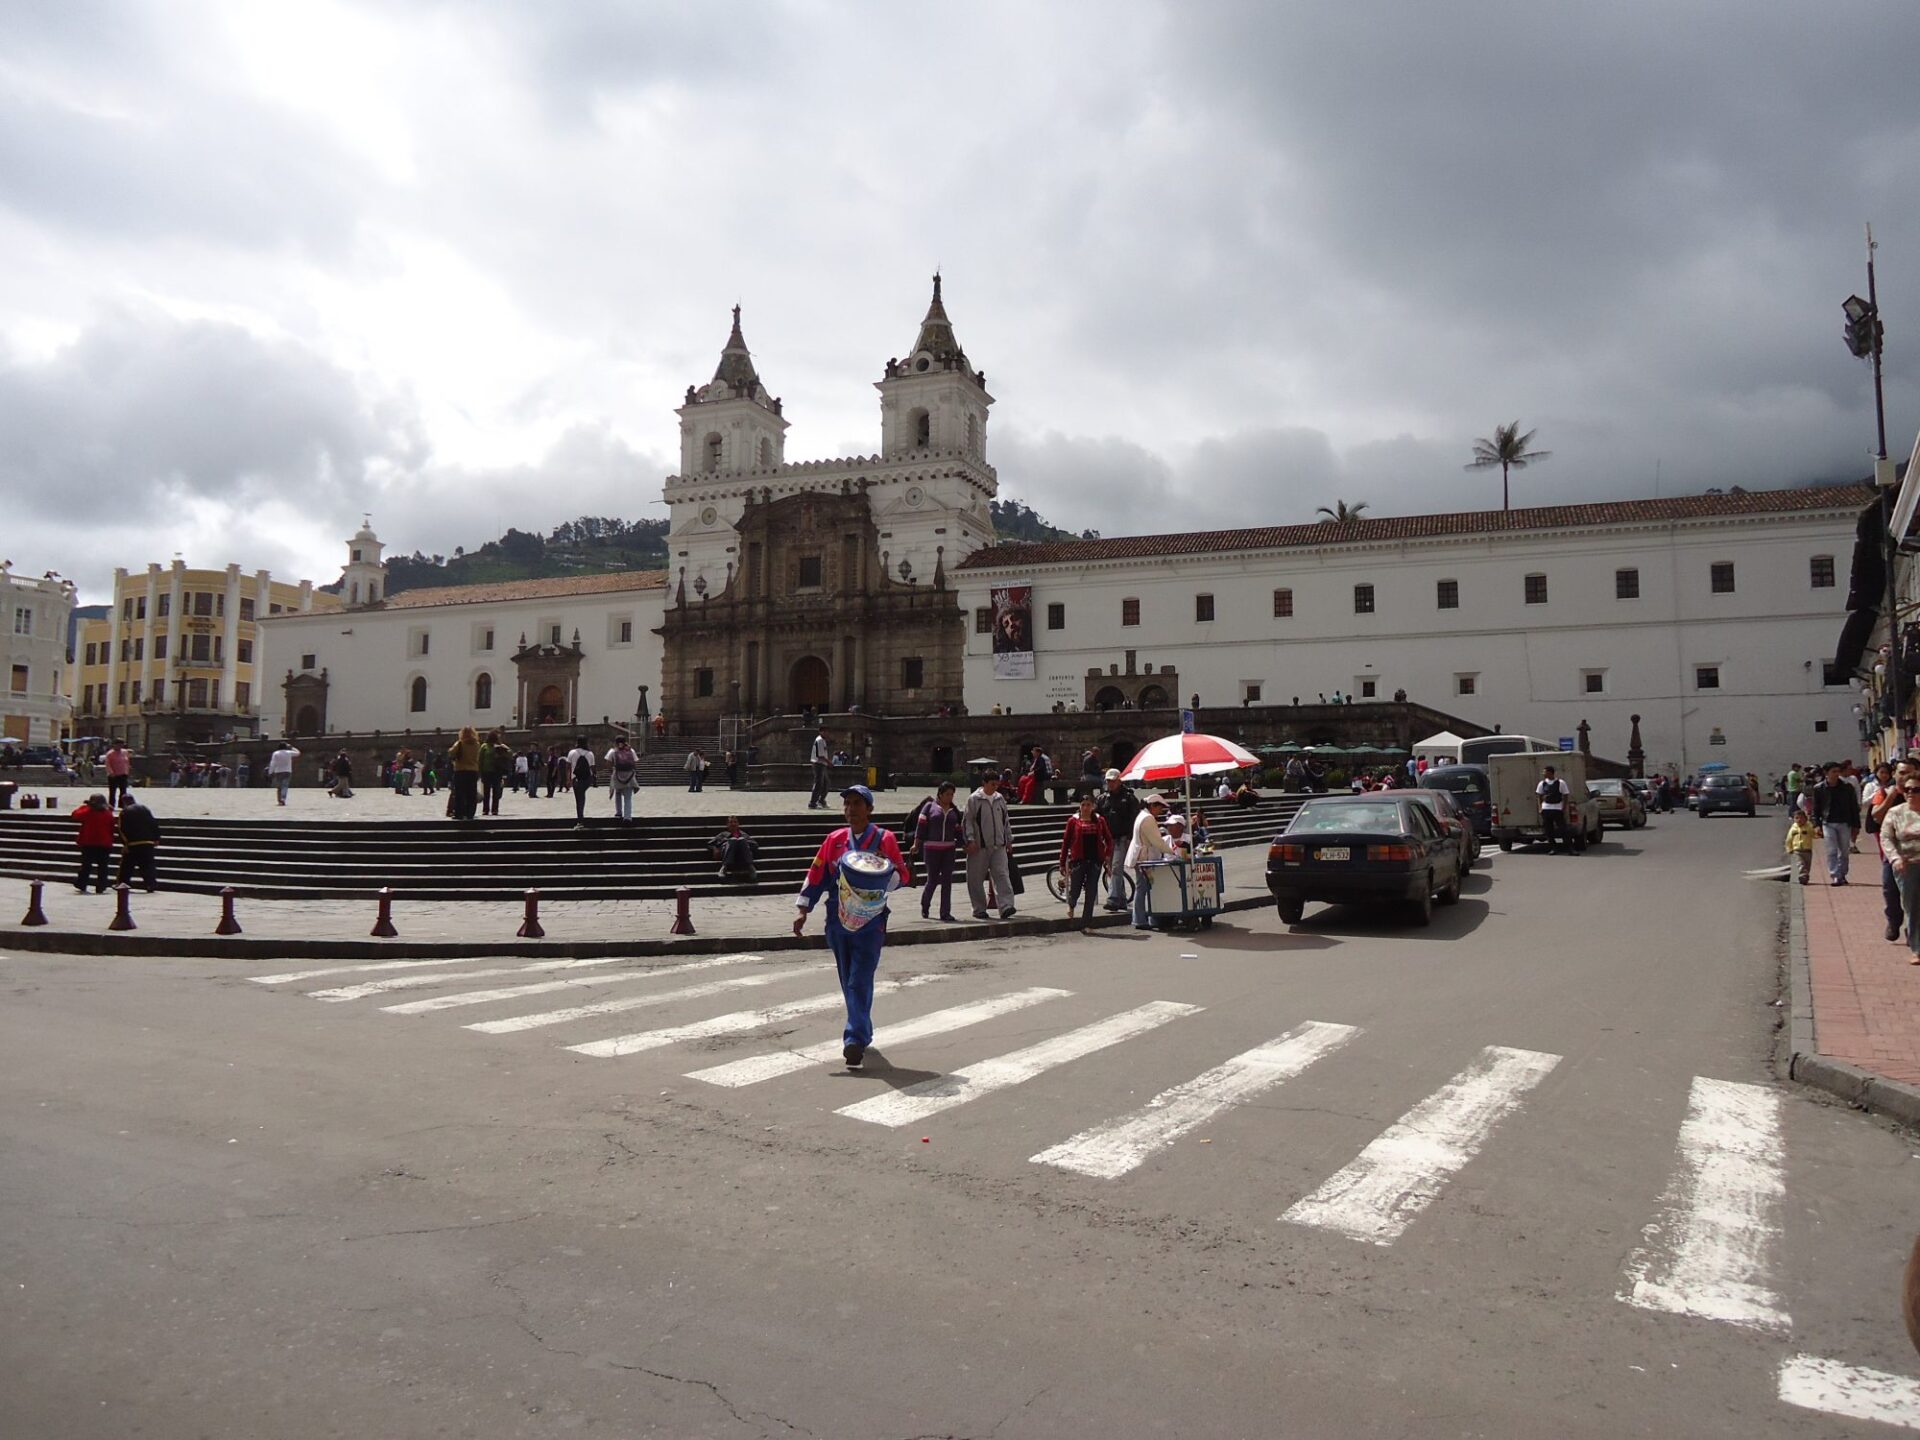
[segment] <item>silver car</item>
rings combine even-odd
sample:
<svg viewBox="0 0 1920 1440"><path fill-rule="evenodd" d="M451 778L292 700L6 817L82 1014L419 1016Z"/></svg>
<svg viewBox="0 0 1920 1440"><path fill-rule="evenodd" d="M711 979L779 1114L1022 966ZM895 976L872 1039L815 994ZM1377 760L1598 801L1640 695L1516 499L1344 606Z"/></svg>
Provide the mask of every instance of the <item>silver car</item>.
<svg viewBox="0 0 1920 1440"><path fill-rule="evenodd" d="M1589 781L1589 788L1598 799L1602 826L1610 824L1623 828L1636 829L1646 825L1647 817L1644 800L1627 781L1619 779L1602 778Z"/></svg>

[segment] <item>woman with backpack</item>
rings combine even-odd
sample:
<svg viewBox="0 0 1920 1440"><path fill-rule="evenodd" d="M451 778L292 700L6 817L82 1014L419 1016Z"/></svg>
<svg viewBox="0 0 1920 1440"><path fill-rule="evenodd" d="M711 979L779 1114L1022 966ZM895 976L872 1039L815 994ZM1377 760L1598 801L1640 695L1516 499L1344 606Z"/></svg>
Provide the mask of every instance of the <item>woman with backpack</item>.
<svg viewBox="0 0 1920 1440"><path fill-rule="evenodd" d="M584 816L587 795L593 785L595 762L592 752L588 749L585 736L576 737L575 746L567 752L564 762L571 779L571 785L576 805L576 829L585 829Z"/></svg>
<svg viewBox="0 0 1920 1440"><path fill-rule="evenodd" d="M622 735L604 757L611 767L610 782L616 820L632 821L633 792L637 789L637 753L628 742L628 737Z"/></svg>

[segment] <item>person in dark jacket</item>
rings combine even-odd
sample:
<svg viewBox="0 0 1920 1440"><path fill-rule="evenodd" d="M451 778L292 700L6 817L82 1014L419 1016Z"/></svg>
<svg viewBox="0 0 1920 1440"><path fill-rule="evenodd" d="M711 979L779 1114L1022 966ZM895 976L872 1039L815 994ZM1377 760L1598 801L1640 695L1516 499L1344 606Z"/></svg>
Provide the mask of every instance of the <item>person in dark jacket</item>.
<svg viewBox="0 0 1920 1440"><path fill-rule="evenodd" d="M952 912L951 901L956 857L964 843L964 814L954 803L956 787L952 781L942 781L933 798L917 809L913 822L912 850L923 857L925 881L920 903L923 918L930 918L932 904L937 891L940 901L939 920L953 924L957 918Z"/></svg>
<svg viewBox="0 0 1920 1440"><path fill-rule="evenodd" d="M1825 851L1831 886L1847 885L1851 846L1860 826L1860 805L1858 792L1844 774L1838 761L1825 766L1824 778L1815 788L1813 796L1813 817L1825 840Z"/></svg>
<svg viewBox="0 0 1920 1440"><path fill-rule="evenodd" d="M119 812L119 832L122 849L118 883L127 886L136 873L141 877L145 890L149 893L156 891L156 863L157 847L160 837L160 826L152 811L138 799L128 799Z"/></svg>
<svg viewBox="0 0 1920 1440"><path fill-rule="evenodd" d="M75 881L76 891L86 893L89 874L93 875L95 892L103 894L108 885L108 869L115 837L115 818L104 794L94 793L71 813L77 824L76 844L80 852L79 866Z"/></svg>
<svg viewBox="0 0 1920 1440"><path fill-rule="evenodd" d="M1106 821L1109 833L1117 843L1121 836L1131 839L1141 804L1134 792L1121 781L1121 771L1111 768L1105 772L1105 792L1097 799L1096 810L1097 815ZM1108 878L1108 897L1102 908L1107 911L1125 911L1130 907L1122 892L1125 884L1125 866L1116 864L1111 866Z"/></svg>
<svg viewBox="0 0 1920 1440"><path fill-rule="evenodd" d="M759 844L744 831L738 817L729 817L726 828L709 841L709 851L719 864L718 878L753 883L757 880L755 861Z"/></svg>

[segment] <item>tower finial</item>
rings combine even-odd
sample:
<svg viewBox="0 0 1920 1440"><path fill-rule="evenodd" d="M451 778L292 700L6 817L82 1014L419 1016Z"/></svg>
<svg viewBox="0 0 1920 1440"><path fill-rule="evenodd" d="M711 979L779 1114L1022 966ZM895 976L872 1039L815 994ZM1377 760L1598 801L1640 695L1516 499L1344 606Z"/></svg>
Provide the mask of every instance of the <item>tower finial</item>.
<svg viewBox="0 0 1920 1440"><path fill-rule="evenodd" d="M941 301L941 293L942 279L940 270L937 267L932 277L933 283L933 297L935 302Z"/></svg>

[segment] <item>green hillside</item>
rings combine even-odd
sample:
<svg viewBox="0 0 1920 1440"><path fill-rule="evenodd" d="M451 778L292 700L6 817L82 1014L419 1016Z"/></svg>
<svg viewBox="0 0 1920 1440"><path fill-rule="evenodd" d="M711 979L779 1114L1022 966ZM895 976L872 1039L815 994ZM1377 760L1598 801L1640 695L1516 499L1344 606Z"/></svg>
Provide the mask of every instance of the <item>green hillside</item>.
<svg viewBox="0 0 1920 1440"><path fill-rule="evenodd" d="M390 595L423 587L465 585L510 580L667 568L667 520L663 518L628 521L612 517L583 516L558 526L546 536L510 527L503 535L470 551L457 547L451 556L419 552L388 557L387 591ZM1003 541L1042 541L1097 537L1097 531L1077 535L1052 525L1020 500L991 501L991 514L997 537ZM325 588L338 592L340 583Z"/></svg>

